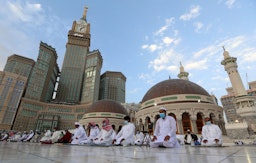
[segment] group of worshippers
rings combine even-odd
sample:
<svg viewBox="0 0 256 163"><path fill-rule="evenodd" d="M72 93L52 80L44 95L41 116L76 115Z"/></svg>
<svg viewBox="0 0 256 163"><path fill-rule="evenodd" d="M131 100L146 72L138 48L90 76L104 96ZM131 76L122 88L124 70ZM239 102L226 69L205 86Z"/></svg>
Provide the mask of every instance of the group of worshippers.
<svg viewBox="0 0 256 163"><path fill-rule="evenodd" d="M150 143L151 148L152 147L179 147L180 145L179 140L178 142L176 132L177 130L176 125L176 121L172 116L168 116L166 113L166 108L160 106L159 113L160 118L157 120L154 132L153 138ZM204 146L221 146L222 144L222 133L220 129L217 125L211 123L211 119L207 116L205 119L205 124L202 129L202 137L200 142L199 143L198 137L194 134L192 134L189 129L188 132L185 136L184 141L185 144L194 144Z"/></svg>
<svg viewBox="0 0 256 163"><path fill-rule="evenodd" d="M37 130L36 132L32 130L31 129L29 133L28 134L25 130L23 133L19 132L12 131L8 133L6 132L5 131L4 136L1 137L1 141L19 142L27 142L31 141L33 137L37 134Z"/></svg>
<svg viewBox="0 0 256 163"><path fill-rule="evenodd" d="M124 124L121 129L116 135L116 133L113 127L110 123L108 118L105 118L102 122L102 129L100 130L97 125L96 126L94 122L89 122L89 132L88 137L85 130L78 122L75 122L75 126L76 128L72 137L71 144L86 145L104 146L119 145L126 146L130 145L134 145L135 141L134 135L135 129L135 128L134 124L130 122L130 117L125 115L124 120Z"/></svg>
<svg viewBox="0 0 256 163"><path fill-rule="evenodd" d="M206 117L205 120L205 124L202 129L202 136L199 140L196 134L193 134L188 128L187 132L184 137L184 141L185 145L190 145L195 146L193 145L210 146L221 146L222 144L222 133L219 127L219 126L216 125L211 123L211 121L209 117Z"/></svg>
<svg viewBox="0 0 256 163"><path fill-rule="evenodd" d="M117 134L114 129L110 123L108 118L105 118L102 122L102 129L100 129L94 122L90 122L88 126L89 130L88 136L83 126L79 123L75 121L75 128L72 134L69 130L61 131L56 130L52 132L48 129L40 139L41 144L66 143L81 145L88 145L103 146L120 145L124 146L133 145L142 145L147 139L147 143L151 148L160 147L180 147L180 144L177 138L176 132L177 130L176 125L176 121L173 117L166 114L166 107L159 107L159 118L156 123L153 135L145 134L138 130L135 136L135 126L130 120L129 116L124 117L124 123L120 131ZM196 135L187 130L187 133L184 138L184 144L194 144L204 146L222 146L222 133L220 129L217 125L211 123L210 117L205 117L205 124L202 129L202 137L200 142ZM35 133L31 130L30 134L23 133L20 137L17 138L17 141L30 141L34 139ZM1 140L6 139L7 135L4 135Z"/></svg>

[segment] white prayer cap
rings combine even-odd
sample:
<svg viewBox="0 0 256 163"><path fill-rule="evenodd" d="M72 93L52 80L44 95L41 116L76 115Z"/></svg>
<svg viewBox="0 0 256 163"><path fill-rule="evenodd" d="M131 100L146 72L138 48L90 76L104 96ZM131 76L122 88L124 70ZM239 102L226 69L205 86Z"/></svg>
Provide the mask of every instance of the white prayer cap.
<svg viewBox="0 0 256 163"><path fill-rule="evenodd" d="M166 112L166 108L165 107L161 107L160 106L159 111L161 110L165 110Z"/></svg>
<svg viewBox="0 0 256 163"><path fill-rule="evenodd" d="M80 123L79 122L75 122L75 125L80 125Z"/></svg>

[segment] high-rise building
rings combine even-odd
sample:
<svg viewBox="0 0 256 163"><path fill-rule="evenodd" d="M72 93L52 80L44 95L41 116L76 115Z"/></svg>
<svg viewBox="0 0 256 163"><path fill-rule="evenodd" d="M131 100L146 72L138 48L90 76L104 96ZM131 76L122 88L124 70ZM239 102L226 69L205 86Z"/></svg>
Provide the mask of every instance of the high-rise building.
<svg viewBox="0 0 256 163"><path fill-rule="evenodd" d="M85 71L83 83L82 95L81 100L81 104L89 104L98 101L99 98L100 76L102 65L103 60L99 50L94 50L87 55Z"/></svg>
<svg viewBox="0 0 256 163"><path fill-rule="evenodd" d="M33 66L34 68L35 61L31 59L18 55L15 54L9 57L8 56L7 62L4 68L4 71L9 72L29 78L32 71Z"/></svg>
<svg viewBox="0 0 256 163"><path fill-rule="evenodd" d="M103 60L99 50L90 51L90 25L86 20L86 16L87 8L85 7L82 18L78 21L74 21L71 29L68 33L68 41L66 45L66 50L61 73L59 70L57 62L57 54L54 48L42 42L40 44L38 57L36 63L32 60L17 56L13 56L9 57L6 67L6 71L17 73L16 78L9 79L5 73L13 74L8 72L0 73L0 107L3 108L0 112L0 127L3 122L11 127L10 129L21 131L35 129L42 131L47 128L52 129L56 127L60 129L67 129L74 128L74 122L81 120L86 111L91 105L99 100L99 95L101 76L101 71ZM117 89L109 94L112 99L118 102L125 102L125 78L123 74L114 72L111 76L110 84L115 84ZM24 78L24 86L17 85L13 86L14 79L18 81ZM18 58L24 62L18 63L14 60ZM20 96L16 95L15 90L20 90ZM117 115L121 121L124 115ZM11 103L6 99L11 96ZM21 78L24 73L26 77ZM16 69L21 67L21 70ZM17 106L14 109L13 105Z"/></svg>
<svg viewBox="0 0 256 163"><path fill-rule="evenodd" d="M60 79L58 88L57 93L56 100L60 102L78 104L81 102L81 98L83 87L86 89L84 85L87 82L83 80L86 79L85 74L86 63L89 52L91 34L90 36L90 25L86 19L87 8L85 6L84 11L82 18L78 21L74 21L71 29L68 33L68 41L66 45L66 51L65 56L62 67ZM84 98L83 96L83 101L87 101Z"/></svg>
<svg viewBox="0 0 256 163"><path fill-rule="evenodd" d="M54 48L53 48L45 43L41 42L40 45L39 49L39 53L36 64L35 65L32 71L31 77L29 79L27 89L25 95L26 98L28 98L45 102L48 102L52 100L52 98L56 81L57 77L59 73L59 68L57 64L57 54Z"/></svg>
<svg viewBox="0 0 256 163"><path fill-rule="evenodd" d="M105 73L101 75L100 90L100 94L99 99L110 99L121 103L125 103L125 89L126 77L120 72L106 71Z"/></svg>
<svg viewBox="0 0 256 163"><path fill-rule="evenodd" d="M13 123L15 118L20 101L21 98L24 91L27 80L27 78L23 76L12 73L5 71L0 71L0 129L7 129L7 130L11 129Z"/></svg>

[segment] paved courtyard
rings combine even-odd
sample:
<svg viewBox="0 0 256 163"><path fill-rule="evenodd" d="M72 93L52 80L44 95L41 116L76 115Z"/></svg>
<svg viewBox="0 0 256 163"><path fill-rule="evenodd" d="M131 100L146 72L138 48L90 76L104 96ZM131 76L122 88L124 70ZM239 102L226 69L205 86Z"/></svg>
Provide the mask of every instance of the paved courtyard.
<svg viewBox="0 0 256 163"><path fill-rule="evenodd" d="M179 148L152 148L145 146L134 146L124 147L120 146L102 147L79 146L58 144L48 145L47 144L43 145L34 143L10 142L0 142L0 163L136 163L174 163L197 163L201 162L210 163L218 163L216 162L225 163L256 163L256 146L236 146L231 144L220 147L200 147L182 146Z"/></svg>

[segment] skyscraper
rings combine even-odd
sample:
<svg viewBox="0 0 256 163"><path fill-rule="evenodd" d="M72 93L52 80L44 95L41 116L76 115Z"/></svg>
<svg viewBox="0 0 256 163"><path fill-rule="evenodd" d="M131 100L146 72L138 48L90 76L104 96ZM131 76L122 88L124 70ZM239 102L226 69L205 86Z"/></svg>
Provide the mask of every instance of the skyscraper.
<svg viewBox="0 0 256 163"><path fill-rule="evenodd" d="M59 129L69 129L74 127L74 122L80 120L83 116L87 108L93 103L99 101L99 94L101 75L101 71L103 60L99 50L90 51L90 25L86 19L87 8L85 6L82 18L78 21L74 21L72 27L68 33L68 41L66 45L66 50L61 73L57 63L57 53L53 47L42 42L40 42L38 57L36 63L32 60L19 57L24 62L18 63L13 59L18 57L14 56L9 57L6 67L6 71L17 73L18 75L7 72L0 73L0 126L6 126L14 130L27 130L36 129L42 131L47 128L52 129L56 127ZM114 101L125 102L125 81L126 79L122 73L117 73L117 75L112 76L116 82L110 81L111 85L116 84L115 95ZM24 78L24 85L19 85ZM27 78L28 76L27 88L25 89ZM22 98L23 90L25 90L25 94ZM12 97L9 101L7 97ZM22 74L26 77L21 78ZM17 89L19 94L15 93Z"/></svg>
<svg viewBox="0 0 256 163"><path fill-rule="evenodd" d="M12 73L5 71L4 72L0 71L0 129L11 129L13 123L16 115L21 98L24 91L27 80L27 78L23 76Z"/></svg>
<svg viewBox="0 0 256 163"><path fill-rule="evenodd" d="M35 61L31 59L18 55L15 54L9 57L8 56L7 62L4 68L4 71L9 72L29 78L35 63Z"/></svg>
<svg viewBox="0 0 256 163"><path fill-rule="evenodd" d="M65 56L62 67L60 79L58 88L57 92L56 101L67 103L79 104L81 101L81 97L83 93L83 102L89 102L85 98L86 94L81 92L88 88L83 84L87 82L83 80L89 79L86 76L86 65L89 53L90 41L91 36L90 33L90 25L86 19L87 7L85 7L84 12L82 18L78 21L73 21L72 29L68 33L68 41L66 45L66 51ZM102 63L102 61L99 62Z"/></svg>
<svg viewBox="0 0 256 163"><path fill-rule="evenodd" d="M110 99L121 103L125 103L125 87L126 77L120 72L106 71L105 73L101 75L100 90L100 95L99 99Z"/></svg>
<svg viewBox="0 0 256 163"><path fill-rule="evenodd" d="M32 71L31 77L29 79L25 97L28 98L41 101L44 102L48 102L52 100L52 98L56 81L57 77L59 73L59 68L57 64L57 54L54 48L53 48L45 43L41 42L40 45L39 49L39 53L36 64L35 65Z"/></svg>

